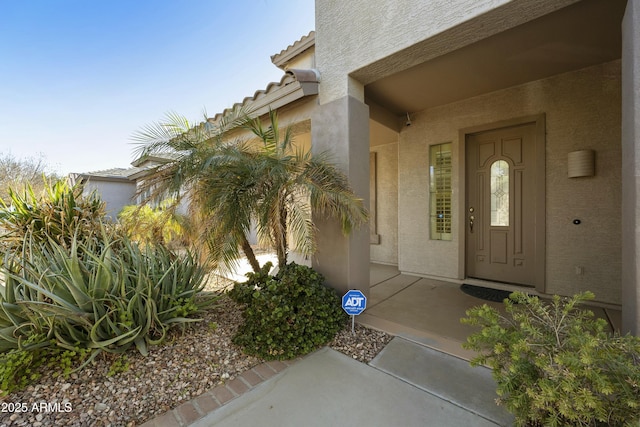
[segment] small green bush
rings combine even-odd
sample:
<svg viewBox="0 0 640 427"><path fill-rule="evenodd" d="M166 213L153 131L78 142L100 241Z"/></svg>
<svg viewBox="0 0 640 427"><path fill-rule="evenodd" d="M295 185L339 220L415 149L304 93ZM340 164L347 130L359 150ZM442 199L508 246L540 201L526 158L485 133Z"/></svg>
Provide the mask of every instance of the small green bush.
<svg viewBox="0 0 640 427"><path fill-rule="evenodd" d="M108 377L112 377L120 373L128 372L130 366L128 358L124 353L114 360L110 365L107 375Z"/></svg>
<svg viewBox="0 0 640 427"><path fill-rule="evenodd" d="M269 273L273 265L271 262L266 262L261 268L259 272L250 272L246 273L247 280L244 282L237 282L228 294L233 300L241 304L247 304L251 303L255 293L262 289L266 283L272 279Z"/></svg>
<svg viewBox="0 0 640 427"><path fill-rule="evenodd" d="M81 187L71 187L61 181L52 185L39 197L29 188L22 194L11 191L11 205L0 199L0 395L21 387L36 379L42 369L52 367L56 374L67 375L79 360L86 364L102 352L122 354L133 347L146 356L149 345L161 343L170 328L197 321L192 316L207 305L215 301L216 297L202 295L204 272L196 257L187 251L176 253L159 244L147 244L142 247L132 241L117 228L105 223L104 204L97 196L83 197Z"/></svg>
<svg viewBox="0 0 640 427"><path fill-rule="evenodd" d="M198 320L189 318L215 298L197 298L203 286L204 272L188 252L178 256L160 245L141 248L124 237L114 240L106 234L100 241L80 241L73 239L68 249L53 241L46 245L32 243L24 257L7 255L0 269L4 283L0 285L0 352L35 348L50 345L66 349L87 348L96 353L101 351L121 353L133 346L146 356L148 344L156 344L163 341L169 328Z"/></svg>
<svg viewBox="0 0 640 427"><path fill-rule="evenodd" d="M267 359L290 359L308 353L330 341L339 330L343 328L348 317L341 307L340 298L333 290L323 285L324 281L323 276L310 268L292 263L283 267L275 277L264 274L250 274L248 282L237 284L230 293L231 297L238 302L247 304L244 313L244 321L233 341L242 347L246 353Z"/></svg>
<svg viewBox="0 0 640 427"><path fill-rule="evenodd" d="M55 370L53 376L67 378L89 356L90 351L86 349L67 350L54 347L39 346L28 349L16 349L0 354L0 398L12 392L23 388L41 377L43 369ZM37 337L32 337L29 341L39 341Z"/></svg>
<svg viewBox="0 0 640 427"><path fill-rule="evenodd" d="M464 347L482 353L471 361L473 365L487 364L493 371L493 376L497 383L498 403L503 405L516 416L516 426L637 426L640 419L640 338L628 335L623 337L606 333L607 323L602 319L594 319L591 311L578 308L579 304L594 297L592 293L586 292L570 298L555 296L549 304L522 293L513 293L505 303L507 316L503 316L494 308L485 305L469 309L463 323L482 327L481 331L469 336Z"/></svg>
<svg viewBox="0 0 640 427"><path fill-rule="evenodd" d="M184 231L180 221L180 216L167 208L172 201L167 200L158 207L152 207L148 205L133 205L125 206L118 215L119 223L122 230L130 239L136 242L140 245L153 244L160 244L174 248L178 248L184 246L181 241Z"/></svg>
<svg viewBox="0 0 640 427"><path fill-rule="evenodd" d="M58 374L67 375L79 360L87 364L102 352L121 354L133 347L146 356L149 345L163 343L169 328L200 320L191 317L207 305L215 301L216 297L199 295L203 285L204 272L189 253L176 255L160 245L141 248L124 238L114 240L105 235L101 240L79 241L73 238L68 249L52 240L47 245L31 242L23 257L7 254L0 270L0 395L19 389L38 379L41 366L50 366Z"/></svg>
<svg viewBox="0 0 640 427"><path fill-rule="evenodd" d="M30 351L22 350L15 350L4 354L0 353L0 397L26 386L40 377L39 368L45 361L43 354L43 349Z"/></svg>

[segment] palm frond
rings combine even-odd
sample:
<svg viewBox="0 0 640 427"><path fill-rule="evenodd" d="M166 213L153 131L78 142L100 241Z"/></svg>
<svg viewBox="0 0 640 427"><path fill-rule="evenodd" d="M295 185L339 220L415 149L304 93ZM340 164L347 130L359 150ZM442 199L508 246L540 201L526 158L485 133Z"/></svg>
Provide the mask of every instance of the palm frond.
<svg viewBox="0 0 640 427"><path fill-rule="evenodd" d="M328 155L294 150L292 128L280 129L276 112L271 110L266 120L260 117L253 117L239 108L230 111L223 117L215 121L206 119L196 126L175 113L169 113L163 121L141 129L134 137L140 144L139 153L145 155L173 153L167 162L152 168L139 188L150 200L169 195L178 202L187 195L194 207L191 211L197 218L201 247L207 247L214 265L229 269L235 266L242 249L251 251L247 239L254 221L261 241L267 239L277 252L279 263L285 263L289 245L306 256L314 252L316 231L311 214L338 218L345 233L367 221L367 213L362 200L355 195L349 185L347 177L331 162ZM255 139L243 138L239 130L249 131Z"/></svg>
<svg viewBox="0 0 640 427"><path fill-rule="evenodd" d="M324 161L324 155L318 155L317 157L308 159L305 163L304 170L299 177L300 182L309 190L311 204L318 214L336 218L340 221L343 233L348 234L355 227L365 224L368 220L368 212L364 205L363 200L355 195L350 187L346 175L339 170L333 165Z"/></svg>
<svg viewBox="0 0 640 427"><path fill-rule="evenodd" d="M309 196L304 190L300 190L295 196L296 203L290 203L288 206L288 221L287 225L292 249L304 255L312 255L316 250L315 236L317 229L313 221L311 205L309 203Z"/></svg>
<svg viewBox="0 0 640 427"><path fill-rule="evenodd" d="M184 117L174 112L168 112L163 120L144 125L143 127L132 134L131 139L136 142L136 147L133 154L138 158L151 155L164 154L175 152L176 145L176 141L180 139L187 139L183 137L195 127Z"/></svg>

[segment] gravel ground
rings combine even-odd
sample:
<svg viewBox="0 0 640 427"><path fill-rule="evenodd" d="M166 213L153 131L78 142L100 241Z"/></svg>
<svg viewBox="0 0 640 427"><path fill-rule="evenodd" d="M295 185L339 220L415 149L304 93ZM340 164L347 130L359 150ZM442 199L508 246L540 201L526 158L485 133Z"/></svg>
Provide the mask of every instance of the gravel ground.
<svg viewBox="0 0 640 427"><path fill-rule="evenodd" d="M0 399L0 426L134 426L139 425L215 387L233 379L244 371L264 361L258 358L245 355L230 341L242 320L242 315L238 305L223 295L217 305L202 315L203 321L192 325L186 332L174 331L166 344L150 348L147 358L132 350L124 356L106 355L97 359L96 363L66 378L54 378L51 372L46 372L36 384ZM357 325L353 335L350 323L329 346L364 363L368 363L392 339L390 335ZM211 280L209 290L218 292L229 283L221 280Z"/></svg>

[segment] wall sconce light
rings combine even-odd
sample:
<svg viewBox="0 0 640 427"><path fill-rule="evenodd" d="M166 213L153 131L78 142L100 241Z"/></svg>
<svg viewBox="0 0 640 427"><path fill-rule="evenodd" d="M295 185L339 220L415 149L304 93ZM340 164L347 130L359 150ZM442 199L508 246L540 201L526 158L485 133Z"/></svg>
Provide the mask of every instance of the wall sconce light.
<svg viewBox="0 0 640 427"><path fill-rule="evenodd" d="M568 153L568 177L570 178L595 176L595 152L592 150L579 150Z"/></svg>

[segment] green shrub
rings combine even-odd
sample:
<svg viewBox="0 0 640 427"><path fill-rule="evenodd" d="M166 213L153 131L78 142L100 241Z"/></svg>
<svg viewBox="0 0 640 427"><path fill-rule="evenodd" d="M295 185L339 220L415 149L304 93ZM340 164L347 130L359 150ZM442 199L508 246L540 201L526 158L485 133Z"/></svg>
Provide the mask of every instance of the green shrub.
<svg viewBox="0 0 640 427"><path fill-rule="evenodd" d="M340 298L333 290L323 285L324 278L311 268L291 263L282 268L276 276L269 276L261 273L250 275L248 282L236 285L230 294L236 301L247 304L244 313L244 321L233 341L244 348L245 353L268 359L289 359L308 353L330 341L345 324L347 316L341 308Z"/></svg>
<svg viewBox="0 0 640 427"><path fill-rule="evenodd" d="M482 327L481 331L469 336L464 346L482 353L471 361L473 365L487 364L493 371L493 376L497 383L498 403L504 406L516 416L516 425L573 426L637 426L640 419L640 338L632 336L613 336L605 332L608 324L602 319L594 319L591 311L578 308L579 304L594 297L593 293L587 292L570 298L555 297L547 304L534 297L521 293L513 293L505 303L507 316L503 316L495 309L485 305L467 311L467 318L461 319L465 323Z"/></svg>
<svg viewBox="0 0 640 427"><path fill-rule="evenodd" d="M106 376L111 377L117 375L117 374L126 372L129 370L130 366L128 358L126 355L123 354L118 357L111 363L108 371Z"/></svg>
<svg viewBox="0 0 640 427"><path fill-rule="evenodd" d="M54 377L61 376L67 378L88 356L90 352L88 349L64 350L59 348L39 346L28 350L20 349L15 349L5 353L0 353L0 397L21 389L40 378L42 373L43 369L55 369Z"/></svg>
<svg viewBox="0 0 640 427"><path fill-rule="evenodd" d="M255 293L262 289L266 283L272 279L269 273L274 265L269 261L262 266L258 272L250 272L246 273L247 280L245 282L235 283L234 287L228 293L233 300L241 304L247 304L251 303Z"/></svg>
<svg viewBox="0 0 640 427"><path fill-rule="evenodd" d="M45 363L44 350L40 349L32 349L31 351L23 350L16 350L6 353L0 353L0 397L26 386L40 377L39 369L42 364Z"/></svg>
<svg viewBox="0 0 640 427"><path fill-rule="evenodd" d="M154 208L148 205L139 206L135 205L125 206L118 215L118 218L123 231L129 238L142 245L151 244L156 244L169 245L172 247L179 247L183 245L181 239L184 233L183 228L181 225L179 215L164 207L169 205L170 201L166 201L160 207Z"/></svg>

